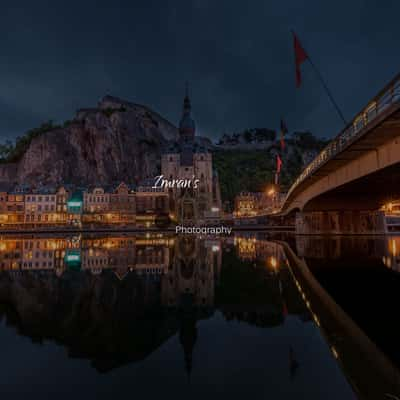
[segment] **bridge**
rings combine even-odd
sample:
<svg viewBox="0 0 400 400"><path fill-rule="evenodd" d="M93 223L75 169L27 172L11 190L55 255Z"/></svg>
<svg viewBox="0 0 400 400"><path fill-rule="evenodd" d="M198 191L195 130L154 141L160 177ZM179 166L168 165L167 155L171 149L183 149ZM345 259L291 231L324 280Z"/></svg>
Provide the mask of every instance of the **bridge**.
<svg viewBox="0 0 400 400"><path fill-rule="evenodd" d="M393 199L400 198L400 73L374 97L355 117L317 156L301 173L289 190L278 215L286 217L296 215L296 229L298 233L385 233L385 219L381 207Z"/></svg>

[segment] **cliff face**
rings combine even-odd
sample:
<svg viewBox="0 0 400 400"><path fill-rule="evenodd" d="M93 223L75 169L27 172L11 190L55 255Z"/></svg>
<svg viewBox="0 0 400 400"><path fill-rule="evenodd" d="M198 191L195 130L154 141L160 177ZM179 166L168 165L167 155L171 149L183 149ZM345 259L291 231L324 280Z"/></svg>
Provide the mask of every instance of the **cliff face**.
<svg viewBox="0 0 400 400"><path fill-rule="evenodd" d="M17 165L0 165L0 180L21 183L58 185L63 182L85 185L90 184L108 184L123 181L131 183L144 178L155 176L159 170L161 150L167 141L177 139L178 129L159 115L146 107L121 100L107 95L99 103L97 108L79 110L74 120L66 127L53 130L33 139L28 149Z"/></svg>

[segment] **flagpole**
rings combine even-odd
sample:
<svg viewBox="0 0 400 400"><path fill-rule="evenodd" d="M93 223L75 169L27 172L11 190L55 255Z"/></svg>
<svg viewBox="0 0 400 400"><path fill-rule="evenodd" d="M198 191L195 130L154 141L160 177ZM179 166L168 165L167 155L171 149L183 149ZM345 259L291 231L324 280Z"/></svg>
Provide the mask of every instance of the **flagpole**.
<svg viewBox="0 0 400 400"><path fill-rule="evenodd" d="M310 57L308 52L305 53L306 57L313 68L316 74L327 94L329 98L336 110L340 118L343 122L345 126L347 126L347 122L341 110L338 105L334 99L332 94L324 80L319 70L313 62L311 58ZM295 31L291 29L291 32L294 37L296 37Z"/></svg>
<svg viewBox="0 0 400 400"><path fill-rule="evenodd" d="M334 99L331 92L330 91L321 74L318 69L312 61L310 57L308 55L308 60L312 67L313 67L314 71L318 77L326 92L331 101L345 126L347 126L347 122L343 114L338 105Z"/></svg>

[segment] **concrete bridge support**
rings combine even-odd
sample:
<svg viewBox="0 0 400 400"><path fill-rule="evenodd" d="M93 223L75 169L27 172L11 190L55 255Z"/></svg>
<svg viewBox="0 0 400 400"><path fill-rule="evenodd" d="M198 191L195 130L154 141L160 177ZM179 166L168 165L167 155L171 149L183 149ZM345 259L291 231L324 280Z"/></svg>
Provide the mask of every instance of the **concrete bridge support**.
<svg viewBox="0 0 400 400"><path fill-rule="evenodd" d="M381 211L318 211L298 212L296 215L296 224L296 234L382 234L386 233L385 214Z"/></svg>

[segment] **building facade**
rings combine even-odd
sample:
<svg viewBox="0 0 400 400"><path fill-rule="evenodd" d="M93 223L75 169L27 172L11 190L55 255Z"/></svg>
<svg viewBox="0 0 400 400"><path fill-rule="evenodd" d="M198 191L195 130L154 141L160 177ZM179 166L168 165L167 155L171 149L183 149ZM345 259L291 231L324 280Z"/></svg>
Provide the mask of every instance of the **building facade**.
<svg viewBox="0 0 400 400"><path fill-rule="evenodd" d="M58 222L57 211L56 191L52 190L41 190L25 194L25 209L24 207L25 215L25 223L30 224L54 224Z"/></svg>
<svg viewBox="0 0 400 400"><path fill-rule="evenodd" d="M176 218L179 222L190 223L203 222L219 215L221 208L221 203L218 176L213 170L212 155L209 151L196 140L195 131L195 123L191 115L191 103L187 92L184 100L183 113L179 126L179 140L170 146L168 150L162 155L161 166L161 171L163 178L171 181L184 180L192 182L190 186L182 187L173 186L168 188L171 199L171 208Z"/></svg>
<svg viewBox="0 0 400 400"><path fill-rule="evenodd" d="M84 192L83 197L83 212L85 217L83 222L106 222L112 218L109 213L110 209L110 193L107 193L105 189L101 187L90 188Z"/></svg>

